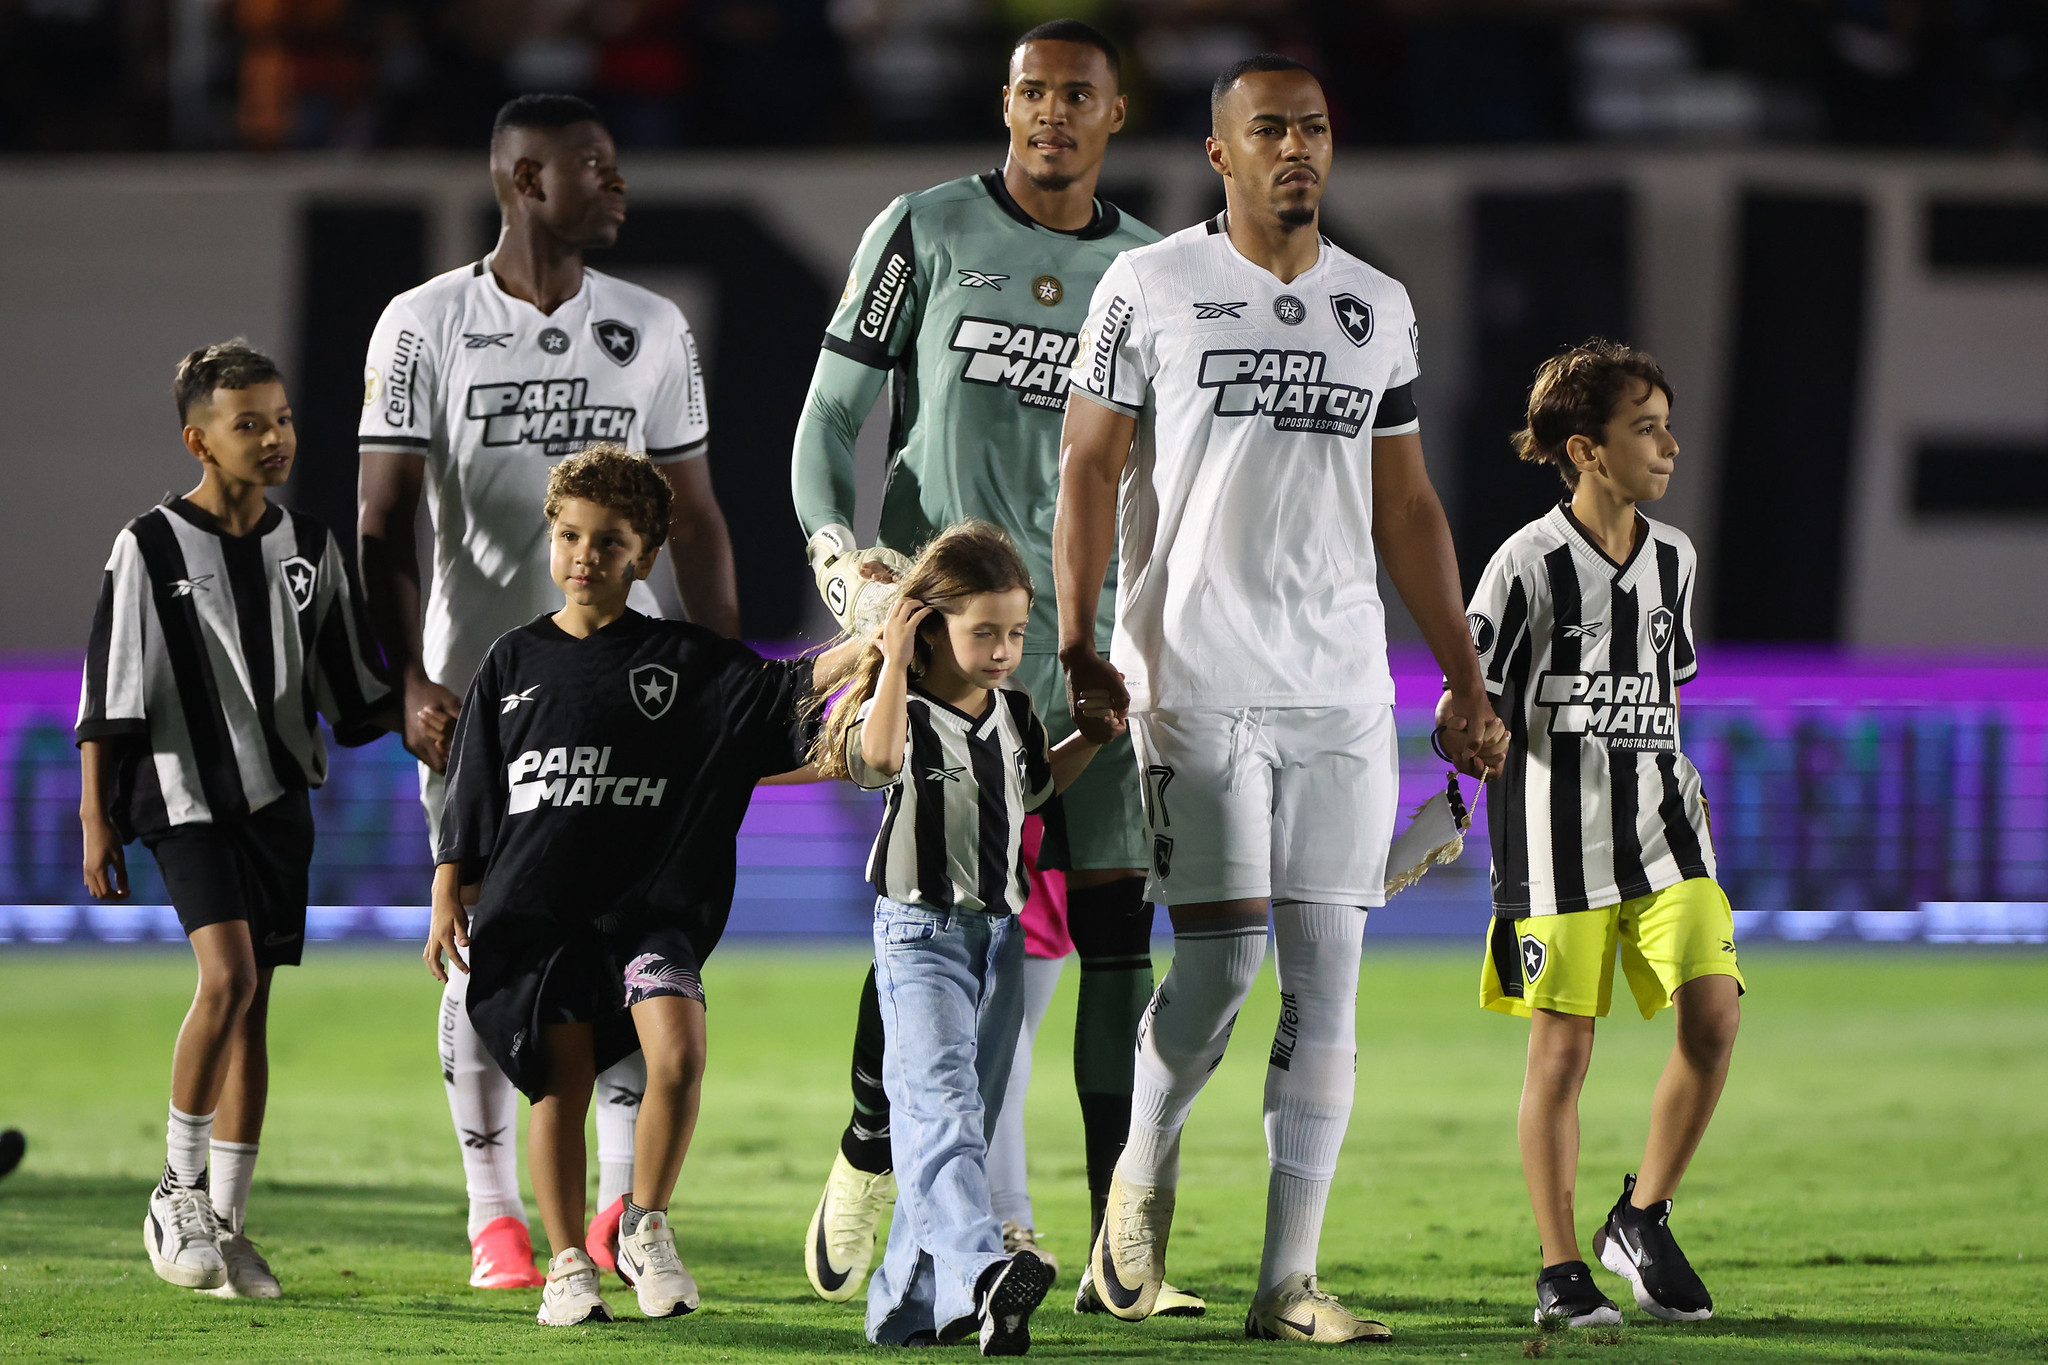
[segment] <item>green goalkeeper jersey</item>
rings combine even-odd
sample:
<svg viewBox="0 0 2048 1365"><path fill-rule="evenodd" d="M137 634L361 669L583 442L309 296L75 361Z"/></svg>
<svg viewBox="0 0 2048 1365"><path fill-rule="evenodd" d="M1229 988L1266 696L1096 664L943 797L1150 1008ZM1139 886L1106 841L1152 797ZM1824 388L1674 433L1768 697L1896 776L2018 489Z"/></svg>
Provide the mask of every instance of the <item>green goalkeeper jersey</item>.
<svg viewBox="0 0 2048 1365"><path fill-rule="evenodd" d="M1013 199L996 170L899 197L868 227L829 327L796 435L793 469L794 500L807 537L826 526L854 524L854 441L885 379L893 380L889 471L879 526L879 544L912 556L936 531L966 517L988 520L1012 535L1032 571L1036 592L1025 650L1038 655L1057 651L1057 620L1051 558L1060 435L1076 341L1098 280L1119 252L1158 240L1158 234L1098 199L1090 225L1070 233L1040 226ZM1098 617L1098 647L1108 650L1115 602L1113 565Z"/></svg>

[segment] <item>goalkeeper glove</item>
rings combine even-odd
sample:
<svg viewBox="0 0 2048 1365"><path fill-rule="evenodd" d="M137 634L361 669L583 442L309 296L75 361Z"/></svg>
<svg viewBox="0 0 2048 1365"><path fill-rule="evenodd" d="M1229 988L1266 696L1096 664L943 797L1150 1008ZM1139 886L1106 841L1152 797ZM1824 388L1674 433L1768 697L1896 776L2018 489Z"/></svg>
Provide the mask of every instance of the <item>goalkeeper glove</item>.
<svg viewBox="0 0 2048 1365"><path fill-rule="evenodd" d="M836 524L824 527L808 541L807 553L821 597L844 632L853 638L872 636L878 631L910 569L911 561L899 552L881 547L859 550L850 528ZM863 575L862 568L871 562L889 570L893 581L883 582Z"/></svg>

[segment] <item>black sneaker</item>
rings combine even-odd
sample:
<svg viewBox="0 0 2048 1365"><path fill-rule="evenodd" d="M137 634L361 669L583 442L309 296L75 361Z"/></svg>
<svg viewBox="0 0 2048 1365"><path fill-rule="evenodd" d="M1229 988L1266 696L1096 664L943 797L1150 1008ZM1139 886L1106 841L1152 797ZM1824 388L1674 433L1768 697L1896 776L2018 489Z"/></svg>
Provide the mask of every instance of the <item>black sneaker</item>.
<svg viewBox="0 0 2048 1365"><path fill-rule="evenodd" d="M1571 1328L1620 1325L1623 1320L1618 1306L1597 1289L1586 1262L1576 1260L1545 1267L1536 1282L1538 1301L1534 1316L1535 1325L1542 1327L1547 1323Z"/></svg>
<svg viewBox="0 0 2048 1365"><path fill-rule="evenodd" d="M1673 1203L1667 1199L1645 1209L1633 1208L1631 1201L1637 1178L1632 1174L1625 1177L1622 1195L1593 1239L1593 1251L1608 1269L1630 1281L1639 1307L1665 1321L1697 1321L1711 1317L1712 1299L1667 1227Z"/></svg>
<svg viewBox="0 0 2048 1365"><path fill-rule="evenodd" d="M1024 1355L1030 1347L1029 1318L1053 1285L1057 1273L1038 1256L1029 1250L1016 1253L1008 1262L996 1264L984 1273L976 1294L980 1353L984 1356Z"/></svg>

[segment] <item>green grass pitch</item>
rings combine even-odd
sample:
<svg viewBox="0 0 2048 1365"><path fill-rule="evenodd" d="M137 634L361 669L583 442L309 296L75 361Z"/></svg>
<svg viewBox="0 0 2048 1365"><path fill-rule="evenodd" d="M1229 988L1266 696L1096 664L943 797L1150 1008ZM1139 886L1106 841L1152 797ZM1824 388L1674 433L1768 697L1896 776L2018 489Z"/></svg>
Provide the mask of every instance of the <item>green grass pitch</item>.
<svg viewBox="0 0 2048 1365"><path fill-rule="evenodd" d="M532 1322L538 1294L468 1290L460 1175L433 1055L434 984L406 952L316 945L307 968L280 973L272 1021L274 1091L249 1221L288 1290L279 1303L218 1301L156 1281L138 1241L147 1189L160 1167L169 1048L191 986L190 961L178 952L14 950L0 956L0 1122L29 1132L29 1161L0 1186L0 1358L11 1361L488 1359L731 1360L868 1357L858 1305L826 1306L807 1292L798 1249L845 1110L848 1034L862 966L856 954L727 948L708 965L712 1052L702 1123L674 1207L681 1251L704 1287L704 1309L685 1319L544 1332ZM1755 949L1746 955L1752 986L1728 1097L1681 1196L1674 1225L1718 1301L1712 1322L1664 1326L1637 1311L1613 1276L1601 1281L1629 1312L1619 1333L1542 1335L1529 1326L1536 1253L1512 1136L1525 1026L1477 1010L1474 950L1373 945L1361 985L1359 1096L1323 1243L1324 1285L1394 1325L1396 1344L1358 1352L1398 1360L1578 1359L1632 1361L2036 1359L2048 1356L2048 1009L2048 959L2036 951ZM1034 1354L1068 1359L1239 1360L1320 1349L1246 1343L1241 1324L1256 1272L1266 1171L1258 1111L1266 1042L1278 1007L1269 972L1188 1128L1170 1268L1177 1282L1209 1296L1210 1317L1127 1326L1067 1312L1086 1228L1078 1123L1067 1063L1076 972L1070 967L1042 1037L1028 1125L1038 1225L1065 1267L1034 1328ZM1603 1028L1586 1097L1579 1225L1587 1237L1641 1150L1649 1089L1671 1039L1668 1015L1651 1025L1619 1012Z"/></svg>

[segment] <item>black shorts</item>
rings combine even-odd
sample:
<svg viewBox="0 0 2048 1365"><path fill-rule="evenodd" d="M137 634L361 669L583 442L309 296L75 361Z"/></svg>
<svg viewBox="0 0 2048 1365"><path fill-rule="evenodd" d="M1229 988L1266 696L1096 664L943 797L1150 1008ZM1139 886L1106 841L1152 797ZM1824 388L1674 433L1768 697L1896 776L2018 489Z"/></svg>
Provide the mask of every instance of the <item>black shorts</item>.
<svg viewBox="0 0 2048 1365"><path fill-rule="evenodd" d="M179 825L143 840L156 860L168 893L185 933L213 924L240 920L248 924L258 966L298 965L301 961L306 922L314 831L308 795L301 789L287 794L238 821Z"/></svg>
<svg viewBox="0 0 2048 1365"><path fill-rule="evenodd" d="M541 1000L540 1017L544 1023L595 1022L601 1015L628 1011L640 1001L664 996L679 996L705 1003L696 953L687 935L678 927L627 928L596 934L569 945L548 973Z"/></svg>

